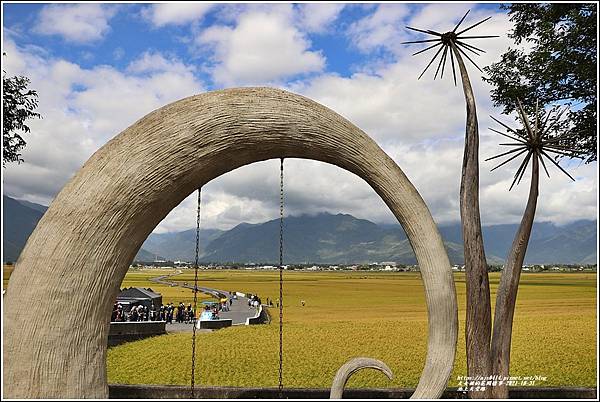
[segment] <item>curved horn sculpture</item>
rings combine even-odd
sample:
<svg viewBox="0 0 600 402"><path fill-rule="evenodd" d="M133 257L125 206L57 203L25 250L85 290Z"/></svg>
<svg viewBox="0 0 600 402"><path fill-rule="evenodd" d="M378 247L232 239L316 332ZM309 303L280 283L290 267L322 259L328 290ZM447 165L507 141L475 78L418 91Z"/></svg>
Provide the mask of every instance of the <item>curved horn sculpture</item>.
<svg viewBox="0 0 600 402"><path fill-rule="evenodd" d="M334 164L363 178L384 200L404 228L420 267L428 309L428 352L421 378L413 398L438 398L445 388L453 366L457 337L457 302L450 264L438 230L424 201L396 163L365 133L337 113L307 98L272 88L238 88L205 93L183 99L160 108L137 121L98 150L71 179L56 197L31 235L14 269L4 300L4 398L107 398L106 350L111 309L129 265L143 242L160 221L189 194L212 179L244 165L273 158L306 158ZM87 320L72 320L74 316L86 316ZM40 300L51 300L53 305L48 306Z"/></svg>
<svg viewBox="0 0 600 402"><path fill-rule="evenodd" d="M350 360L340 367L337 372L332 384L330 395L330 399L342 399L344 388L350 377L357 371L367 368L372 368L384 373L390 380L393 378L393 374L390 368L383 362L377 359L362 357L358 357Z"/></svg>

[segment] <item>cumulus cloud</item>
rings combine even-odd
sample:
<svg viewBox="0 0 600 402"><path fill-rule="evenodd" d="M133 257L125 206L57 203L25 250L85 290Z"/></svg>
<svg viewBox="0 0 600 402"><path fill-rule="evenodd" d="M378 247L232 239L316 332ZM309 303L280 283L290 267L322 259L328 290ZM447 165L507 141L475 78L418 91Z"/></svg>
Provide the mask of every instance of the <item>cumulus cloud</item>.
<svg viewBox="0 0 600 402"><path fill-rule="evenodd" d="M200 20L214 7L214 4L206 3L196 3L191 2L187 3L160 3L150 5L141 10L142 16L156 27L162 27L166 25L181 25Z"/></svg>
<svg viewBox="0 0 600 402"><path fill-rule="evenodd" d="M202 32L197 39L197 44L211 47L214 52L214 65L211 70L213 78L217 83L227 86L243 84L253 84L275 81L301 74L322 71L325 65L325 59L321 52L310 50L310 43L303 33L291 25L285 14L260 12L249 12L241 15L235 27L220 25L211 27Z"/></svg>
<svg viewBox="0 0 600 402"><path fill-rule="evenodd" d="M110 29L109 20L115 15L116 9L114 6L110 6L99 4L51 4L46 6L40 11L37 23L34 29L36 33L47 35L57 35L70 42L85 43L96 41L102 39Z"/></svg>
<svg viewBox="0 0 600 402"><path fill-rule="evenodd" d="M429 60L427 55L409 56L426 46L396 47L400 41L422 39L424 35L405 31L405 25L442 31L454 28L447 17L455 14L457 22L471 5L433 4L417 8L404 4L364 6L363 17L348 26L348 35L365 54L355 72L347 77L325 69L325 56L311 46L307 32L319 32L318 26L338 27L339 8L310 9L318 5L266 4L234 4L217 7L214 17L220 22L200 32L195 31L197 43L209 50L214 87L245 84L272 83L309 97L331 108L364 130L394 159L420 192L438 223L456 223L459 219L459 192L465 124L465 105L461 87L453 84L448 66L443 80L433 81L431 71L419 81L418 76ZM32 122L32 132L24 154L27 164L6 167L5 191L10 195L43 203L49 201L90 154L133 121L150 111L169 102L202 90L202 83L194 76L200 69L164 52L148 51L141 54L122 71L109 66L98 66L86 69L65 60L53 59L40 47L17 48L5 37L9 57L4 60L8 73L24 73L33 78L32 87L39 90L43 120ZM290 159L285 161L286 214L341 212L378 222L392 223L395 219L374 191L361 179L337 167L314 161ZM203 226L227 229L243 221L255 223L278 218L279 160L271 160L239 168L208 183L203 190ZM483 224L514 223L520 221L527 199L528 173L519 186L508 192L516 161L493 172L488 171L494 164L483 159L501 152L498 135L486 129L498 126L487 115L493 115L515 127L514 117L501 116L500 110L493 107L489 95L490 87L474 67L468 66L477 101L480 132L480 195ZM551 178L541 177L536 220L561 223L597 217L597 164L586 165L565 161L560 164L578 179L574 184L555 168ZM491 35L507 33L511 26L505 14L474 8L463 23L465 27L490 15L494 18L475 28L476 34ZM192 228L195 224L195 197L192 193L155 230L160 232ZM482 67L498 59L511 43L505 36L480 43L487 52L476 60ZM393 56L382 61L377 52L387 52Z"/></svg>
<svg viewBox="0 0 600 402"><path fill-rule="evenodd" d="M183 74L192 73L197 69L192 65L186 65L175 57L167 58L162 53L147 51L135 60L131 62L127 68L128 71L135 73L169 72Z"/></svg>
<svg viewBox="0 0 600 402"><path fill-rule="evenodd" d="M393 48L397 47L400 38L404 36L405 27L402 23L405 18L409 15L410 9L407 4L379 4L372 13L351 24L348 31L348 34L355 46L361 51L366 52L370 52L380 47Z"/></svg>
<svg viewBox="0 0 600 402"><path fill-rule="evenodd" d="M32 131L24 136L27 145L23 152L24 164L9 164L4 171L4 193L15 197L48 204L69 179L95 151L115 135L149 112L175 100L203 91L203 86L192 73L190 68L175 60L165 58L159 54L143 54L139 60L133 62L131 71L121 71L109 66L98 66L88 69L62 59L45 58L20 49L12 42L5 39L4 48L8 55L4 61L8 76L23 74L31 79L30 86L39 92L39 112L43 115L43 120L32 120L29 125ZM142 68L149 57L163 62L150 70Z"/></svg>
<svg viewBox="0 0 600 402"><path fill-rule="evenodd" d="M344 4L334 3L304 3L299 5L299 22L306 31L320 33L325 32L337 18L345 6Z"/></svg>

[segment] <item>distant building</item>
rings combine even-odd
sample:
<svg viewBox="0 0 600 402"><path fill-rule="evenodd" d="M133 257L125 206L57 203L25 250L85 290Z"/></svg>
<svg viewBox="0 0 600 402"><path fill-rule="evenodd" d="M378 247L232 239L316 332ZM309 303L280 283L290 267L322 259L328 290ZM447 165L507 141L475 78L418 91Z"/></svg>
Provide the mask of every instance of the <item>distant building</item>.
<svg viewBox="0 0 600 402"><path fill-rule="evenodd" d="M150 310L153 304L157 310L162 305L162 295L155 292L150 288L131 287L122 289L117 297L116 302L122 305L125 312L129 311L132 306L136 305L140 305L146 306Z"/></svg>

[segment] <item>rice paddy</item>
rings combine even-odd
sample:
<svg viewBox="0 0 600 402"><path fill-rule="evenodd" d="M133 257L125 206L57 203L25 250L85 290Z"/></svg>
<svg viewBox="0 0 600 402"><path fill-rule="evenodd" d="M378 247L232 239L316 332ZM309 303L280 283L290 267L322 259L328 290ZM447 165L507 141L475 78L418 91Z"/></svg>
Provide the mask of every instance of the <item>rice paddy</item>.
<svg viewBox="0 0 600 402"><path fill-rule="evenodd" d="M329 387L337 369L351 357L364 356L380 359L390 366L395 375L391 382L381 373L365 370L352 377L348 387L413 387L417 384L425 359L427 335L427 316L423 290L419 273L343 272L293 272L285 272L284 293L284 384L288 387ZM544 376L547 380L534 384L540 386L596 386L596 273L523 273L521 280L513 329L511 376ZM274 324L234 327L197 335L198 350L196 383L203 385L240 386L276 386L278 377L278 310L273 309ZM108 349L108 375L110 383L167 384L188 384L190 380L191 350L191 333L165 335L129 343ZM200 286L259 294L263 300L278 298L278 273L273 271L230 271L213 270L200 272ZM459 306L459 339L455 365L449 386L457 386L457 376L466 374L464 327L465 286L463 273L455 275ZM163 274L154 270L129 272L122 286L149 286L162 293L164 303L186 301L191 293L179 294L176 287L158 287L146 279ZM184 273L171 279L183 282L193 283L193 271L184 269ZM499 273L490 273L493 301L499 279Z"/></svg>

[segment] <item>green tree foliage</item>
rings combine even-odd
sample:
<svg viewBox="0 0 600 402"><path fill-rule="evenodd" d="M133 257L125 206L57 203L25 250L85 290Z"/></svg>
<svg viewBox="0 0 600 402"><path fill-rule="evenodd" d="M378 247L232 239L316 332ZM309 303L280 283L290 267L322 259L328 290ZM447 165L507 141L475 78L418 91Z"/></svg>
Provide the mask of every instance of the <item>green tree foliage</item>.
<svg viewBox="0 0 600 402"><path fill-rule="evenodd" d="M532 3L520 3L500 6L507 11L514 28L509 34L519 48L510 48L502 56L500 61L484 69L490 77L484 79L496 87L492 91L492 98L496 106L504 106L503 113L508 114L514 111L516 97L521 98L528 112L532 112L537 98L541 105L561 103L572 105L568 115L563 116L562 123L555 125L551 134L555 136L561 133L570 132L569 137L559 141L561 145L573 149L589 163L596 160L597 146L596 126L597 122L597 80L596 76L597 64L597 3L554 3L550 4Z"/></svg>
<svg viewBox="0 0 600 402"><path fill-rule="evenodd" d="M36 118L42 118L39 113L34 112L38 105L37 92L27 88L30 82L28 78L24 76L15 76L7 78L5 72L3 72L3 167L8 162L22 162L20 151L25 147L26 143L20 134L30 132L30 128L25 124L27 119Z"/></svg>

